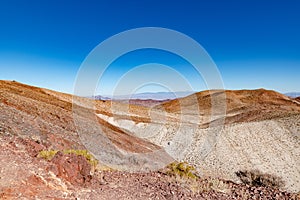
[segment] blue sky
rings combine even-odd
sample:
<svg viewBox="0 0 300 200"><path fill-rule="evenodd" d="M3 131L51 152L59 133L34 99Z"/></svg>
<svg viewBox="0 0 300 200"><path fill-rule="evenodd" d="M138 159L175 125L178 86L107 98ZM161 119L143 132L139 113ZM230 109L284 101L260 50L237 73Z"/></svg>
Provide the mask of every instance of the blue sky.
<svg viewBox="0 0 300 200"><path fill-rule="evenodd" d="M199 0L175 1L168 0L162 1L155 0L131 1L102 0L97 1L89 0L85 1L73 0L45 0L41 1L29 0L1 0L0 5L0 79L12 80L65 92L72 93L77 72L81 64L90 51L101 42L113 35L129 29L141 27L163 27L179 31L193 38L203 46L215 62L222 76L226 89L241 89L264 88L276 90L280 92L300 91L300 11L300 1L295 0L279 1L261 1L255 0L235 1L231 0L225 1L203 1ZM121 57L113 63L107 72L101 85L101 92L108 93L113 89L114 85L124 73L138 65L155 62L170 66L186 76L195 90L203 90L207 89L204 82L194 77L194 73L189 64L177 56L166 52L154 50L144 50L130 53ZM154 86L139 91L159 91L164 89ZM159 74L159 70L154 70L144 76L153 76Z"/></svg>

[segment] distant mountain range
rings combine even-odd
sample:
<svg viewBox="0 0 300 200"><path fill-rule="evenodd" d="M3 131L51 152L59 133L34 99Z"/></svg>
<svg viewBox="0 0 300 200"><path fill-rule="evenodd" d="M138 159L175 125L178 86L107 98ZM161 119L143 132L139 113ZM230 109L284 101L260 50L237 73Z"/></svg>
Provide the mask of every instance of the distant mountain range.
<svg viewBox="0 0 300 200"><path fill-rule="evenodd" d="M285 93L285 95L293 98L300 97L300 92L292 92L288 93Z"/></svg>
<svg viewBox="0 0 300 200"><path fill-rule="evenodd" d="M173 99L185 97L196 92L191 91L181 91L179 92L152 92L140 93L129 95L115 95L113 96L109 95L101 96L103 95L98 95L94 97L95 99L100 100L112 100L110 99L119 100L132 99L149 100L147 99L156 100L171 100ZM288 93L284 93L284 95L285 95L292 98L300 97L300 92L290 92Z"/></svg>
<svg viewBox="0 0 300 200"><path fill-rule="evenodd" d="M107 96L98 95L94 97L95 99L102 100L108 100L112 99L116 100L133 99L148 100L146 99L157 100L161 100L174 99L188 96L189 95L194 93L196 92L190 91L183 91L179 92L152 92L140 93L129 95L119 95L111 96L107 95Z"/></svg>

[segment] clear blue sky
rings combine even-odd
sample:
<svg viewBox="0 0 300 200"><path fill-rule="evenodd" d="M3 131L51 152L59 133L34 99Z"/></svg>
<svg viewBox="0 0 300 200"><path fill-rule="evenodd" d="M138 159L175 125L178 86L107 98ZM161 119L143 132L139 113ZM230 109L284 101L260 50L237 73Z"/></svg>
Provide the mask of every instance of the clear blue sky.
<svg viewBox="0 0 300 200"><path fill-rule="evenodd" d="M168 0L142 0L120 1L112 0L103 1L56 0L0 0L0 79L12 80L65 92L72 93L77 71L89 52L102 41L115 34L128 29L151 26L173 29L181 32L195 39L206 49L217 65L220 70L226 89L255 88L263 88L272 89L282 92L300 91L300 1L294 0L281 1L277 0L271 1L247 0L209 1L193 0L178 1ZM121 58L114 63L115 70L108 74L105 91L109 91L112 83L125 72L136 65L151 62L156 62L172 66L182 66L189 65L174 55L158 51L140 51ZM196 90L207 89L204 84L199 82Z"/></svg>

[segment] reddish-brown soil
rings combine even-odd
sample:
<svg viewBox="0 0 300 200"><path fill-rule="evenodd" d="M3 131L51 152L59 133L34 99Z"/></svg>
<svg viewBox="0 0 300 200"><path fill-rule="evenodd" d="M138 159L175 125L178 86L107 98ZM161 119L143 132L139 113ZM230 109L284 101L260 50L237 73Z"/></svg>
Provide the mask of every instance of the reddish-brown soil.
<svg viewBox="0 0 300 200"><path fill-rule="evenodd" d="M125 172L104 170L104 171L97 170L91 173L91 169L84 157L72 154L64 155L58 152L53 159L48 161L42 158L38 158L33 152L45 146L29 139L24 139L14 136L9 136L5 133L1 132L0 161L1 166L0 177L0 199L102 199L136 199L140 200L147 199L201 199L199 200L211 199L215 200L224 199L297 199L297 195L266 187L254 187L246 185L236 184L229 181L209 178L200 178L196 181L172 176L167 174L165 169L156 172L140 173L131 173Z"/></svg>

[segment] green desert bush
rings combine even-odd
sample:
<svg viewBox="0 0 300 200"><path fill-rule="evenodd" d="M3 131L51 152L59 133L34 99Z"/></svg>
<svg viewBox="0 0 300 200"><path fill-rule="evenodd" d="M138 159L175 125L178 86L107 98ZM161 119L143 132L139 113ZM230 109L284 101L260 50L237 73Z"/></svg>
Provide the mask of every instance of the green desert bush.
<svg viewBox="0 0 300 200"><path fill-rule="evenodd" d="M178 176L184 178L192 179L196 179L199 177L196 175L196 171L194 167L190 165L186 162L178 162L177 161L170 163L167 167L167 174L172 175L176 177Z"/></svg>
<svg viewBox="0 0 300 200"><path fill-rule="evenodd" d="M73 154L82 156L86 158L86 159L89 163L89 164L95 168L98 164L98 160L94 158L95 157L86 150L77 150L71 149L69 150L64 150L63 153L66 154Z"/></svg>
<svg viewBox="0 0 300 200"><path fill-rule="evenodd" d="M58 151L59 150L43 150L39 152L38 157L43 158L47 160L51 160L55 155Z"/></svg>
<svg viewBox="0 0 300 200"><path fill-rule="evenodd" d="M73 154L82 156L86 158L86 159L92 167L96 168L96 167L98 164L98 160L94 158L95 157L86 150L82 150L68 149L70 150L65 150L61 151L64 154ZM57 150L43 150L39 152L38 157L43 158L47 160L51 160L56 154L58 152L60 152Z"/></svg>
<svg viewBox="0 0 300 200"><path fill-rule="evenodd" d="M236 174L244 184L247 184L253 186L260 186L276 188L280 188L284 186L284 183L282 179L281 178L274 175L262 173L260 171L256 170L247 170L243 171L240 171L236 172Z"/></svg>
<svg viewBox="0 0 300 200"><path fill-rule="evenodd" d="M230 184L225 181L215 178L208 177L206 178L201 179L198 175L194 166L190 165L186 162L178 162L176 161L169 164L164 171L164 172L172 177L175 177L178 182L176 182L181 184L185 187L189 189L194 193L201 193L213 191L222 193L226 193L226 194L231 192L230 185Z"/></svg>

